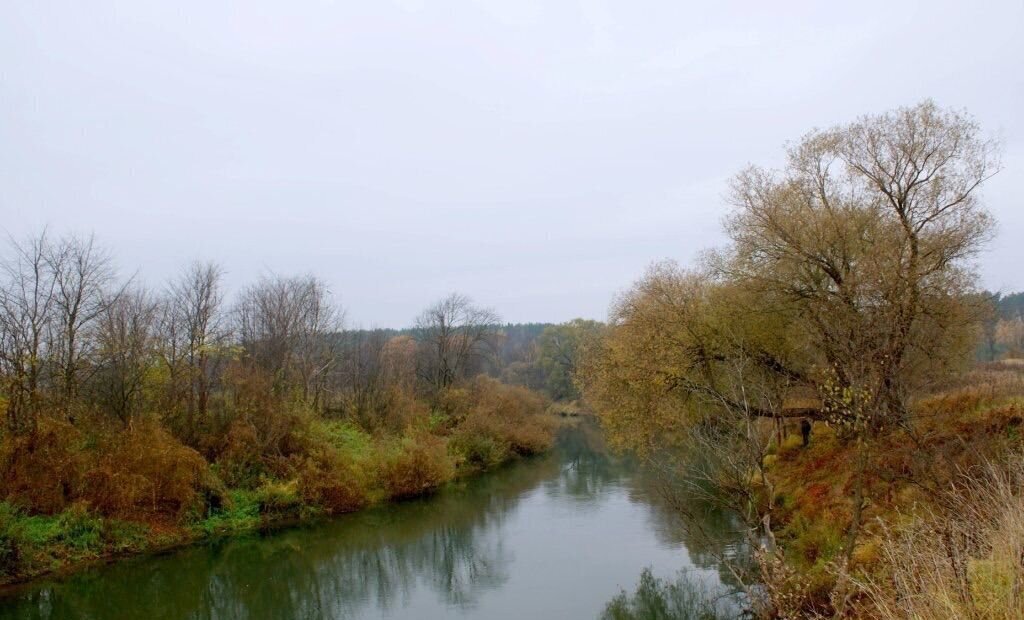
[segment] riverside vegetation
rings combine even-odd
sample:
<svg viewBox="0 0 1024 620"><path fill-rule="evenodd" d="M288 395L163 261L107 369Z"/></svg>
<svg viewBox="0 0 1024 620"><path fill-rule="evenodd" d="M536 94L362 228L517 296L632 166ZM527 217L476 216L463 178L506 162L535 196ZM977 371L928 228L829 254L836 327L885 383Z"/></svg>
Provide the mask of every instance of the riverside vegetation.
<svg viewBox="0 0 1024 620"><path fill-rule="evenodd" d="M999 149L966 113L943 109L929 101L810 133L788 148L781 171L752 167L735 176L725 230L729 242L690 269L659 262L614 302L608 327L588 344L582 376L585 397L598 410L610 440L687 477L689 490L739 516L753 555L749 563L723 561L742 586L751 615L766 618L1024 618L1024 492L1021 464L1024 453L1024 365L1020 359L1020 295L996 296L979 290L973 262L995 229L978 191L999 168ZM685 599L689 610L677 617L714 617L696 591L648 579L631 599L626 593L609 608L609 618L644 617L643 609L668 609ZM681 502L679 510L699 528L699 519Z"/></svg>
<svg viewBox="0 0 1024 620"><path fill-rule="evenodd" d="M974 263L995 229L978 191L999 168L999 149L967 114L925 102L808 134L788 148L781 171L752 167L735 176L725 230L728 242L689 269L659 262L614 302L607 324L579 320L557 326L498 326L497 316L454 294L425 311L409 331L343 331L321 283L312 277L263 279L225 305L216 266L194 264L159 297L115 281L108 258L87 240L39 237L14 246L5 264L0 349L6 422L0 450L0 575L10 581L87 558L148 549L428 492L458 475L548 448L552 434L547 397L560 400L562 414L594 409L610 444L634 452L666 475L669 502L688 525L688 540L708 537L706 511L726 514L745 540L721 555L710 539L706 548L738 588L747 614L759 618L936 618L1019 619L1024 617L1024 333L1023 294L1001 296L980 290ZM636 592L623 592L607 604L606 618L712 618L737 613L700 584L666 581L644 572Z"/></svg>
<svg viewBox="0 0 1024 620"><path fill-rule="evenodd" d="M247 288L229 305L224 297L221 270L214 264L194 263L158 294L117 279L111 257L91 239L71 236L54 240L46 232L24 242L12 242L2 263L0 301L0 403L6 415L0 440L0 585L91 560L156 549L253 530L277 523L357 510L374 503L426 494L456 477L493 467L514 457L547 451L554 437L545 377L561 374L535 367L545 325L500 326L496 315L453 293L424 311L411 330L343 330L341 312L331 303L325 285L314 277L267 277ZM498 380L522 374L531 376L538 391Z"/></svg>

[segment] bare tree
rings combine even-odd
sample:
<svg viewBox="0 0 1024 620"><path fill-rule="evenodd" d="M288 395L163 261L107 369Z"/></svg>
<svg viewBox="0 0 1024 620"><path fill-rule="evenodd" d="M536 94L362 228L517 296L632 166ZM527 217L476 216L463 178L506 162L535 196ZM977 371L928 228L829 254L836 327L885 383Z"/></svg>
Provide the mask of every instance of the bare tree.
<svg viewBox="0 0 1024 620"><path fill-rule="evenodd" d="M393 394L391 389L392 384L386 357L387 336L382 330L354 330L345 334L335 373L339 390L340 404L345 413L357 421L366 428L372 428L378 425L389 407Z"/></svg>
<svg viewBox="0 0 1024 620"><path fill-rule="evenodd" d="M341 330L342 312L330 302L326 284L312 276L292 277L269 276L244 291L236 308L236 320L240 342L253 363L273 376L278 391L283 392L298 387L302 400L316 407L321 406L328 373L336 359L336 339L329 336Z"/></svg>
<svg viewBox="0 0 1024 620"><path fill-rule="evenodd" d="M3 282L0 288L0 362L7 395L7 426L11 433L35 432L37 424L37 415L41 404L45 365L48 354L47 338L54 321L57 283L47 262L49 251L47 234L44 230L39 236L30 238L24 242L11 241L10 246L13 255L0 265Z"/></svg>
<svg viewBox="0 0 1024 620"><path fill-rule="evenodd" d="M116 416L127 427L131 426L132 421L142 408L146 375L153 361L157 305L143 289L132 289L112 297L105 302L105 309L99 320L97 339L97 371L92 382L95 397L104 408Z"/></svg>
<svg viewBox="0 0 1024 620"><path fill-rule="evenodd" d="M89 366L87 362L92 342L87 332L98 318L117 297L116 293L111 294L108 290L114 281L112 258L106 250L97 246L92 236L85 238L70 236L46 248L46 261L54 282L54 316L52 354L56 368L55 377L62 406L67 411L77 396L80 385Z"/></svg>
<svg viewBox="0 0 1024 620"><path fill-rule="evenodd" d="M229 340L230 332L224 313L224 299L221 282L223 275L222 269L214 263L194 262L169 287L160 315L161 356L170 373L172 392L183 393L186 407L183 432L189 441L195 429L196 419L203 419L207 415L211 385L217 373L216 367L223 358L219 351Z"/></svg>
<svg viewBox="0 0 1024 620"><path fill-rule="evenodd" d="M467 373L472 362L489 348L497 334L497 325L500 319L492 310L474 306L469 298L461 294L453 293L426 309L415 322L416 336L420 346L420 356L417 373L435 395L451 385Z"/></svg>

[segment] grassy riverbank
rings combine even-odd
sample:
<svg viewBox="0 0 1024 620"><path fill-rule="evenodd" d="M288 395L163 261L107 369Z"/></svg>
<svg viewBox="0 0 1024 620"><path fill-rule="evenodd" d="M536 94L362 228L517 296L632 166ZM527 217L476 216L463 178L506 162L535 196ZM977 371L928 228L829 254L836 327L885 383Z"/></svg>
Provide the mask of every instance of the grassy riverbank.
<svg viewBox="0 0 1024 620"><path fill-rule="evenodd" d="M279 524L358 510L367 506L430 493L455 479L493 468L518 457L546 451L552 445L555 420L547 411L547 402L531 391L482 378L447 394L443 410L415 409L401 430L368 430L350 421L312 416L301 418L289 431L287 454L266 454L256 449L255 434L238 425L228 433L226 446L214 462L175 440L153 416L143 418L127 430L84 425L89 433L61 419L44 419L32 442L3 440L0 455L11 467L5 481L6 501L0 503L0 583L14 583L97 560L160 550L216 537L236 535Z"/></svg>
<svg viewBox="0 0 1024 620"><path fill-rule="evenodd" d="M770 595L778 607L754 617L781 618L847 617L892 620L907 618L974 618L1018 620L1024 616L1024 413L1024 365L1018 359L980 365L941 388L921 396L912 403L911 424L885 437L868 450L861 494L862 529L846 560L849 528L857 498L859 445L830 424L815 422L807 446L793 424L779 437L769 423L757 424L774 435L761 468L713 469L719 491L740 478L762 514L770 514L772 553L767 534L758 540L764 546L751 564L725 559L757 593ZM722 598L685 574L676 579L657 579L646 573L634 593L624 592L608 604L604 619L629 620L652 617L681 618L735 618L738 612L715 608ZM705 538L700 521L690 523L696 535Z"/></svg>
<svg viewBox="0 0 1024 620"><path fill-rule="evenodd" d="M850 556L849 575L854 585L848 598L854 616L871 618L950 617L1019 618L1024 605L1024 494L1020 493L1024 477L1020 459L1024 446L1024 365L1010 361L982 365L953 384L918 399L913 406L914 427L891 434L871 448L867 456L862 522L865 526ZM843 559L845 535L854 505L858 445L839 436L831 426L816 423L808 446L802 447L799 435L791 435L765 459L767 479L773 484L777 536L788 566L774 587L802 613L832 612Z"/></svg>

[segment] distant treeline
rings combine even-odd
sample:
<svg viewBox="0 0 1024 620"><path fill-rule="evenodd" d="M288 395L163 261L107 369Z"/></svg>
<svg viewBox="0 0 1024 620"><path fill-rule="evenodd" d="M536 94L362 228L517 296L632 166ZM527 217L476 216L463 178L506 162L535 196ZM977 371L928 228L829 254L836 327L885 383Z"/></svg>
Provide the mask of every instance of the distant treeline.
<svg viewBox="0 0 1024 620"><path fill-rule="evenodd" d="M997 308L999 317L1003 319L1011 319L1024 320L1024 292L1017 292L1008 294L994 293L987 293L987 295L993 299Z"/></svg>
<svg viewBox="0 0 1024 620"><path fill-rule="evenodd" d="M1011 293L1007 294L986 292L982 296L988 308L984 316L982 326L983 330L982 341L978 349L977 356L979 360L992 361L1009 357L1015 358L1024 356L1024 292Z"/></svg>
<svg viewBox="0 0 1024 620"><path fill-rule="evenodd" d="M530 360L533 353L532 348L545 330L556 325L552 323L505 323L494 326L496 334L493 353L483 361L483 371L492 376L498 377L506 367L514 363ZM423 335L421 330L413 327L399 329L393 328L352 328L344 330L341 337L355 341L379 338L386 340L398 337L410 337L414 339Z"/></svg>

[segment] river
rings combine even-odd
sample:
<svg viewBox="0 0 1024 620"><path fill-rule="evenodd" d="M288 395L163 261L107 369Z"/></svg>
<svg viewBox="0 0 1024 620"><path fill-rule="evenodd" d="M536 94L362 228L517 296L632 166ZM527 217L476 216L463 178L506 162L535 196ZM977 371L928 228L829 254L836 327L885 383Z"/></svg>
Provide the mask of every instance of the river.
<svg viewBox="0 0 1024 620"><path fill-rule="evenodd" d="M657 577L672 578L685 571L685 578L713 589L728 588L727 575L713 558L731 545L728 518L709 510L705 530L713 532L714 543L694 541L663 499L655 477L629 460L609 455L594 424L585 420L561 431L553 453L522 461L452 486L430 497L375 508L313 524L184 548L163 555L132 558L83 570L69 576L40 580L0 596L0 619L145 619L324 618L433 620L446 618L595 620L608 602L623 589L632 590L646 567Z"/></svg>

